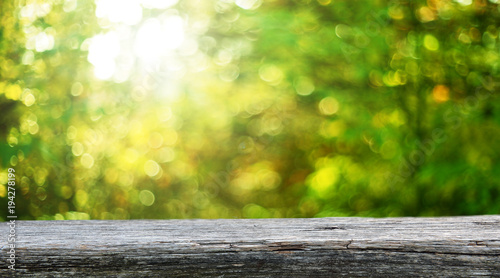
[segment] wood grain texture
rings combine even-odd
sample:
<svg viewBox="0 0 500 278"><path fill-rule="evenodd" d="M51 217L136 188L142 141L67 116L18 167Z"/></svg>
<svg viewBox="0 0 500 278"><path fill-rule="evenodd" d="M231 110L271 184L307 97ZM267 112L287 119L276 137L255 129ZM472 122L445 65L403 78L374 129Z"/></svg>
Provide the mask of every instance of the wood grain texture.
<svg viewBox="0 0 500 278"><path fill-rule="evenodd" d="M304 219L240 219L194 220L66 221L17 221L17 251L16 272L18 277L367 277L500 277L500 215L434 218L326 218ZM2 258L6 258L8 225L4 222L0 227L2 238ZM6 259L2 259L0 277L9 277L13 272L7 268Z"/></svg>

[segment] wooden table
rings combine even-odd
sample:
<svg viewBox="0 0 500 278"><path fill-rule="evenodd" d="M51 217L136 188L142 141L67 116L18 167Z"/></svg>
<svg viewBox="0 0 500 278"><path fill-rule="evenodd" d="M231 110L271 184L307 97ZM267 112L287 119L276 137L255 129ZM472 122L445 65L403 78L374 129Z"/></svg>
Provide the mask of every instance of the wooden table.
<svg viewBox="0 0 500 278"><path fill-rule="evenodd" d="M500 215L430 218L324 218L302 219L234 219L200 220L59 221L16 221L16 273L18 277L344 277L500 277ZM8 277L14 273L8 266L7 246L8 223L3 223L0 227L2 238L2 257L0 277Z"/></svg>

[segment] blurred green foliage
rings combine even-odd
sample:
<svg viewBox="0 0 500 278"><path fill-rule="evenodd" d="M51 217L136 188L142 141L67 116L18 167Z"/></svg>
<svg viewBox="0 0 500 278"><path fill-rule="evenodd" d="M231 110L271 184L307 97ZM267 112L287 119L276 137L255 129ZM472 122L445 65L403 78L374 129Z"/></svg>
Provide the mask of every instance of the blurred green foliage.
<svg viewBox="0 0 500 278"><path fill-rule="evenodd" d="M500 105L498 98L500 67L500 8L496 0L358 1L336 0L222 0L138 1L89 0L1 1L0 48L0 176L1 218L5 220L7 208L7 167L16 169L16 214L22 219L223 218L351 216L410 216L500 214Z"/></svg>

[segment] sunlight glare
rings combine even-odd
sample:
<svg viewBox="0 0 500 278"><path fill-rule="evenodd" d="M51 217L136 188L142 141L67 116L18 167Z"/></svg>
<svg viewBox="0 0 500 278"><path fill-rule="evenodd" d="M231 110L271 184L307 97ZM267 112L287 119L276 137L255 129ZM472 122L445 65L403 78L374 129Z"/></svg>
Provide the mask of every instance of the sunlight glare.
<svg viewBox="0 0 500 278"><path fill-rule="evenodd" d="M142 24L137 34L135 41L135 52L137 56L149 62L167 54L165 50L174 50L180 47L184 40L183 18L173 15L165 18L161 21L155 18L148 20Z"/></svg>
<svg viewBox="0 0 500 278"><path fill-rule="evenodd" d="M116 66L115 63L115 57L119 54L120 50L120 46L117 34L112 31L105 34L100 34L93 37L89 46L88 61L94 65L94 73L97 78L102 79L108 79L112 77L115 71Z"/></svg>
<svg viewBox="0 0 500 278"><path fill-rule="evenodd" d="M262 0L236 0L235 3L238 6L244 9L251 10L257 9L262 3Z"/></svg>
<svg viewBox="0 0 500 278"><path fill-rule="evenodd" d="M183 23L184 23L182 18L178 16L169 16L164 20L163 24L164 32L164 36L167 37L167 42L166 47L170 49L176 49L180 47L184 40L184 32Z"/></svg>
<svg viewBox="0 0 500 278"><path fill-rule="evenodd" d="M138 0L96 0L96 16L100 18L106 18L110 21L116 23L123 23L129 25L134 25L140 22L142 18L142 8Z"/></svg>
<svg viewBox="0 0 500 278"><path fill-rule="evenodd" d="M163 47L161 46L165 44L166 37L160 36L161 32L161 25L158 19L150 19L143 23L137 33L135 41L135 49L136 55L146 60L154 59L156 57L160 56Z"/></svg>
<svg viewBox="0 0 500 278"><path fill-rule="evenodd" d="M94 73L97 78L104 80L112 79L117 83L123 82L129 78L134 64L139 61L147 68L158 70L160 66L169 65L168 70L172 69L171 60L180 53L175 53L179 48L186 46L185 41L185 22L176 9L170 9L155 17L143 17L143 9L165 9L177 4L178 0L96 0L96 16L102 19L103 28L111 28L107 33L94 36L91 40L88 50L88 61L94 65ZM196 52L198 46L191 43L190 51Z"/></svg>
<svg viewBox="0 0 500 278"><path fill-rule="evenodd" d="M174 5L177 4L178 0L142 0L141 2L144 7L152 9L152 8L159 9L165 9Z"/></svg>

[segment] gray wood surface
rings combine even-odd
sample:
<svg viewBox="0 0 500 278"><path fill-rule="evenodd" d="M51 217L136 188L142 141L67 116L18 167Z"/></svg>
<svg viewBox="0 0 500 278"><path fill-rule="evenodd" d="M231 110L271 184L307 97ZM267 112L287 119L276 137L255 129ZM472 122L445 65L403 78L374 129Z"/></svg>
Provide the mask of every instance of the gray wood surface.
<svg viewBox="0 0 500 278"><path fill-rule="evenodd" d="M81 221L17 221L17 251L16 271L17 277L367 277L500 277L500 215L484 216L429 218L345 218L179 220ZM0 277L14 277L6 262L8 224L0 225L2 249Z"/></svg>

